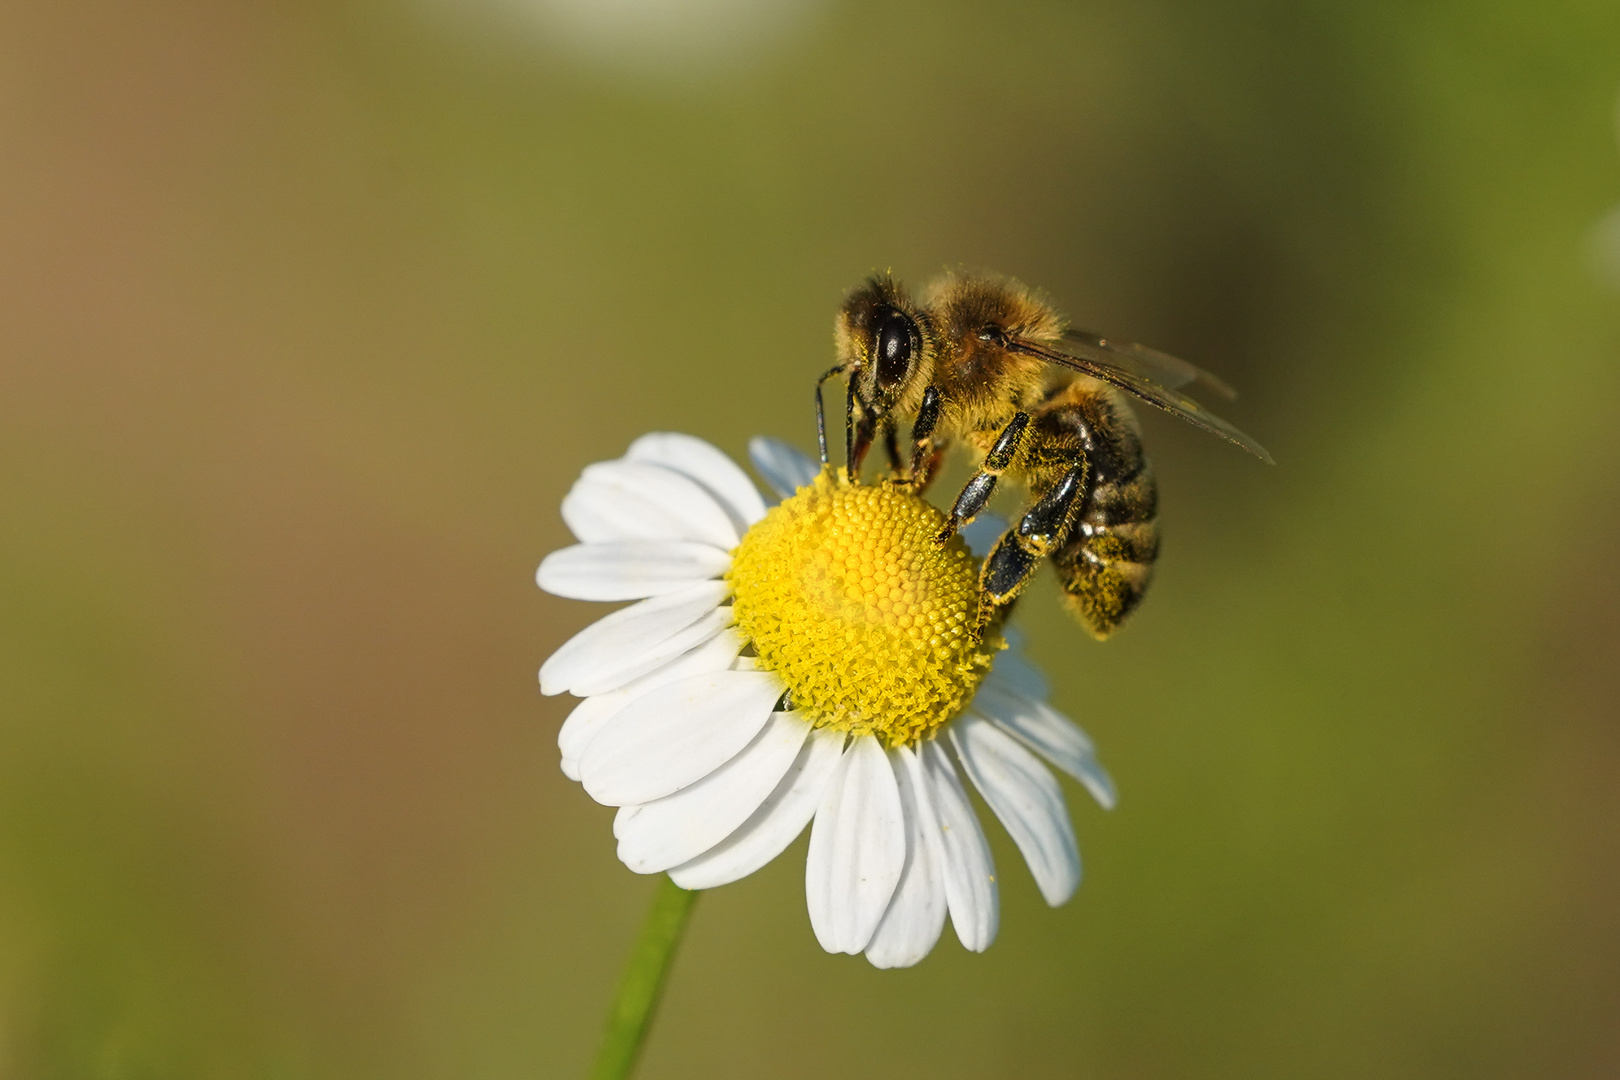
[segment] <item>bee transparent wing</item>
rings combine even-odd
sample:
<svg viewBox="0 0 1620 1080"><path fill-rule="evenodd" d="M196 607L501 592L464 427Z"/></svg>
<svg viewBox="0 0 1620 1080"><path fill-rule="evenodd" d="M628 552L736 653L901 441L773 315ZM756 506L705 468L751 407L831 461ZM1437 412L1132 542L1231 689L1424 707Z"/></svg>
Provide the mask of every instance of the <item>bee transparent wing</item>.
<svg viewBox="0 0 1620 1080"><path fill-rule="evenodd" d="M1170 390L1197 383L1229 401L1237 397L1236 391L1220 378L1182 359L1140 344L1109 338L1078 328L1064 330L1064 338L1077 352L1101 358L1101 362L1111 363L1135 370L1139 375Z"/></svg>
<svg viewBox="0 0 1620 1080"><path fill-rule="evenodd" d="M1258 442L1177 390L1166 386L1137 370L1135 365L1122 361L1114 349L1075 349L1088 355L1072 355L1044 345L1015 337L1005 343L1009 350L1030 355L1093 377L1126 391L1210 433L1228 440L1269 464L1275 464L1274 459Z"/></svg>

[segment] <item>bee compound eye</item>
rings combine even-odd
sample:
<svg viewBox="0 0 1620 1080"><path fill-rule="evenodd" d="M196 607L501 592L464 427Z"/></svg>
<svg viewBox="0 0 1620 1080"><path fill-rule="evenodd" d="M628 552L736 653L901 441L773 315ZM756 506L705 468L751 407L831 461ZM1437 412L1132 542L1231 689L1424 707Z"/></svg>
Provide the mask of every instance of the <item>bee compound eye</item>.
<svg viewBox="0 0 1620 1080"><path fill-rule="evenodd" d="M877 320L874 337L877 384L880 389L889 389L901 382L909 371L918 336L914 322L901 311L890 309Z"/></svg>

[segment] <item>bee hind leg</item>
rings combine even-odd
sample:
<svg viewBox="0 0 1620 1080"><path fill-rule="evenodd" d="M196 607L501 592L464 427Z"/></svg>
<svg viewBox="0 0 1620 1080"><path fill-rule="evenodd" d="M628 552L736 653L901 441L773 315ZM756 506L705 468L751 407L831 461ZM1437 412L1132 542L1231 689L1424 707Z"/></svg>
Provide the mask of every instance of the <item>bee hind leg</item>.
<svg viewBox="0 0 1620 1080"><path fill-rule="evenodd" d="M1048 492L1000 537L981 569L980 590L984 616L1010 604L1025 587L1042 560L1058 548L1069 532L1078 509L1084 502L1089 471L1087 463L1083 460L1071 467Z"/></svg>

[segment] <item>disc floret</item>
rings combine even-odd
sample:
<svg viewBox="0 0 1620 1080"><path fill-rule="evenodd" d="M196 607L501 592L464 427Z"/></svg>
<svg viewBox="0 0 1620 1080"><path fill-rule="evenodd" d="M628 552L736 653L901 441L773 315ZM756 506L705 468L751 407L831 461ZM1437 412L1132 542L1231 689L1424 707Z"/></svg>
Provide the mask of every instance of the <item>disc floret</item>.
<svg viewBox="0 0 1620 1080"><path fill-rule="evenodd" d="M759 666L777 673L789 687L793 708L803 711L816 726L878 736L888 746L915 745L962 711L991 667L993 656L1003 645L998 634L981 626L977 563L959 536L935 543L946 522L944 515L900 484L851 484L843 470L825 470L811 483L774 508L747 533L735 551L727 578L734 591L733 618L757 655Z"/></svg>

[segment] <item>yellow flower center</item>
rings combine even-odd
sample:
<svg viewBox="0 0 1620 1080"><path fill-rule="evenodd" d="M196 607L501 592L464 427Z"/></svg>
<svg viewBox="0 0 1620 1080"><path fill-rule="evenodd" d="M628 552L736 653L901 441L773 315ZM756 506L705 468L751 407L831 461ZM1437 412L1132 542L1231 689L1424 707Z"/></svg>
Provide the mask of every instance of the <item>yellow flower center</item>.
<svg viewBox="0 0 1620 1080"><path fill-rule="evenodd" d="M734 591L734 615L738 628L753 645L760 667L779 673L790 689L793 708L804 711L816 726L878 735L889 746L915 744L962 711L990 667L994 652L1003 647L999 634L979 628L978 565L959 536L940 546L933 541L946 523L945 515L915 495L893 484L852 485L844 472L823 471L814 482L774 508L743 537L726 577Z"/></svg>

